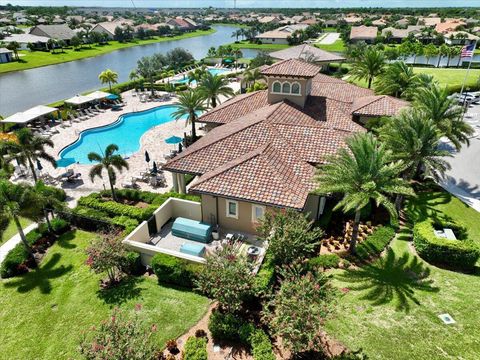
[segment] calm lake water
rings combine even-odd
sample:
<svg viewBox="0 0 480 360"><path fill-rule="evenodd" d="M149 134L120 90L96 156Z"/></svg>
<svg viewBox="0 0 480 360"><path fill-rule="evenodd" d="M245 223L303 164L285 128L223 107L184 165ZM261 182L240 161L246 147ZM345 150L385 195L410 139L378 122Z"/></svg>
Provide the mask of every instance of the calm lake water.
<svg viewBox="0 0 480 360"><path fill-rule="evenodd" d="M119 73L119 82L127 81L130 71L136 67L137 60L143 56L166 52L176 47L182 47L190 51L197 60L204 57L210 47L230 43L234 40L231 35L236 28L231 26L215 26L217 32L204 36L134 47L120 50L100 56L71 62L0 75L0 114L7 116L19 111L23 111L35 105L46 104L71 97L80 93L101 87L97 75L108 67ZM256 51L246 50L242 52L245 57L255 56Z"/></svg>

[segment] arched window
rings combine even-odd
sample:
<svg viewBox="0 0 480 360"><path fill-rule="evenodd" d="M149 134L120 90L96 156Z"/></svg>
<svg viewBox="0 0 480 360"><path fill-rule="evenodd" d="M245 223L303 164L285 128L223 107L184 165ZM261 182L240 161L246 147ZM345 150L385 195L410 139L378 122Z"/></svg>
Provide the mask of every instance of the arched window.
<svg viewBox="0 0 480 360"><path fill-rule="evenodd" d="M280 93L281 91L281 86L280 82L276 81L273 83L272 90L275 93Z"/></svg>
<svg viewBox="0 0 480 360"><path fill-rule="evenodd" d="M292 94L300 94L300 84L296 82L292 84L291 91Z"/></svg>
<svg viewBox="0 0 480 360"><path fill-rule="evenodd" d="M282 89L282 93L288 94L289 92L290 94L290 83L286 82L284 84L283 82Z"/></svg>

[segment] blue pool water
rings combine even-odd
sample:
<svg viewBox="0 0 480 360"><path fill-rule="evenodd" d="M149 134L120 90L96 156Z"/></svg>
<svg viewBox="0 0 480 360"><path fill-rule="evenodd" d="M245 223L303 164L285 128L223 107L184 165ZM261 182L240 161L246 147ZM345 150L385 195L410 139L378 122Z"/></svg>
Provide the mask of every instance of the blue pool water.
<svg viewBox="0 0 480 360"><path fill-rule="evenodd" d="M81 132L78 140L62 150L60 154L60 163L76 162L82 164L91 164L87 157L88 153L92 152L96 152L101 154L108 145L113 143L118 145L120 154L124 156L129 156L140 149L140 140L143 134L155 126L169 122L173 120L172 113L178 108L174 105L165 105L141 112L122 115L115 123L109 125L87 130ZM164 141L164 139L158 139L158 141Z"/></svg>
<svg viewBox="0 0 480 360"><path fill-rule="evenodd" d="M226 69L210 68L208 68L207 71L211 73L213 75L218 75L230 71ZM188 83L189 79L189 78L187 75L184 79L176 80L173 82L179 84Z"/></svg>

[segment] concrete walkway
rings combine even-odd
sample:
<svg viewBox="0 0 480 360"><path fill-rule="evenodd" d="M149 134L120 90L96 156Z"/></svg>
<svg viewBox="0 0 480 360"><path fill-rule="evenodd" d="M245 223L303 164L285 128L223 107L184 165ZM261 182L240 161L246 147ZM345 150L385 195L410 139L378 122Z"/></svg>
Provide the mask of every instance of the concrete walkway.
<svg viewBox="0 0 480 360"><path fill-rule="evenodd" d="M18 233L15 235L7 241L1 246L0 247L0 264L2 263L9 251L13 249L17 244L21 242L21 239L19 234ZM37 223L33 223L23 229L24 233L26 234L38 226L38 224Z"/></svg>
<svg viewBox="0 0 480 360"><path fill-rule="evenodd" d="M319 44L326 45L330 45L336 42L340 37L340 33L333 32L331 33L327 33L327 35L322 38L318 43Z"/></svg>

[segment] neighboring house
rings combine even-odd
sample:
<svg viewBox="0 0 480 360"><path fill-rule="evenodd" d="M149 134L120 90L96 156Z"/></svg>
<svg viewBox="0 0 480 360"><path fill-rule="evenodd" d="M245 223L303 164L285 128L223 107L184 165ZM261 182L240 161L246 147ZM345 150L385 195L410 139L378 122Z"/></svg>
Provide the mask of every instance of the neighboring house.
<svg viewBox="0 0 480 360"><path fill-rule="evenodd" d="M467 45L472 44L480 40L480 37L477 36L464 31L451 31L453 32L448 32L444 34L445 42L448 45Z"/></svg>
<svg viewBox="0 0 480 360"><path fill-rule="evenodd" d="M386 20L382 19L378 19L373 21L372 20L372 24L373 26L382 27L386 26L387 23Z"/></svg>
<svg viewBox="0 0 480 360"><path fill-rule="evenodd" d="M441 23L442 21L440 17L420 17L418 20L417 25L431 27L436 27L436 25Z"/></svg>
<svg viewBox="0 0 480 360"><path fill-rule="evenodd" d="M390 27L386 28L382 30L382 36L386 37L389 33L391 34L390 38L390 42L393 42L400 43L411 34L415 35L421 33L424 26L408 26L408 28L404 29L398 29Z"/></svg>
<svg viewBox="0 0 480 360"><path fill-rule="evenodd" d="M350 35L350 41L353 42L358 42L362 41L368 43L374 43L377 36L378 30L378 28L374 26L367 26L361 25L363 26L354 26L351 28Z"/></svg>
<svg viewBox="0 0 480 360"><path fill-rule="evenodd" d="M59 25L39 25L35 26L30 30L29 34L34 35L51 38L51 39L62 40L68 44L71 39L77 34L65 24Z"/></svg>
<svg viewBox="0 0 480 360"><path fill-rule="evenodd" d="M10 50L6 48L0 48L0 63L7 63L12 61L13 59L13 51Z"/></svg>
<svg viewBox="0 0 480 360"><path fill-rule="evenodd" d="M261 73L266 76L269 89L236 96L199 117L198 122L205 123L211 130L199 140L164 165L163 169L172 173L175 191L186 192L185 175L199 176L190 184L189 192L201 195L202 221L228 229L254 234L258 220L268 210L292 209L305 213L312 219L319 219L322 215L327 198L312 193L316 187L314 176L317 167L325 162L327 157L345 145L345 140L354 134L367 131L358 123L372 117L395 115L409 103L387 96L377 96L371 91L319 73L321 67L296 59L281 61L264 69Z"/></svg>
<svg viewBox="0 0 480 360"><path fill-rule="evenodd" d="M117 27L124 28L124 24L121 22L114 21L112 22L102 22L97 24L92 28L91 32L96 32L102 34L107 34L109 40L113 39L115 35L115 30Z"/></svg>
<svg viewBox="0 0 480 360"><path fill-rule="evenodd" d="M286 25L274 30L263 33L256 36L257 40L264 44L288 44L288 39L295 31L307 29L308 25L304 24L295 24L293 25Z"/></svg>
<svg viewBox="0 0 480 360"><path fill-rule="evenodd" d="M4 42L8 43L16 41L20 46L20 50L28 50L28 44L30 43L34 45L36 49L47 49L47 44L50 38L43 36L39 36L31 34L11 34L3 39Z"/></svg>
<svg viewBox="0 0 480 360"><path fill-rule="evenodd" d="M349 25L352 25L361 24L363 20L363 18L358 16L347 16L342 19Z"/></svg>
<svg viewBox="0 0 480 360"><path fill-rule="evenodd" d="M296 59L304 60L310 62L314 63L320 66L327 65L332 62L342 62L346 60L345 58L339 55L325 51L313 46L306 44L302 44L297 46L291 47L281 50L269 53L269 55L275 59L281 60Z"/></svg>
<svg viewBox="0 0 480 360"><path fill-rule="evenodd" d="M1 17L3 18L0 18L0 24L3 25L10 25L14 23L11 19L5 17Z"/></svg>
<svg viewBox="0 0 480 360"><path fill-rule="evenodd" d="M275 16L266 16L258 18L258 22L264 24L268 24L272 23L273 24L277 24L279 23L281 19Z"/></svg>
<svg viewBox="0 0 480 360"><path fill-rule="evenodd" d="M168 19L170 20L166 21L167 24L179 29L183 31L190 31L195 30L197 26L192 24L192 23L181 17L175 17L177 18ZM192 21L193 23L193 20L189 20Z"/></svg>
<svg viewBox="0 0 480 360"><path fill-rule="evenodd" d="M338 20L333 19L329 19L324 22L325 27L329 28L330 27L336 27L338 24Z"/></svg>
<svg viewBox="0 0 480 360"><path fill-rule="evenodd" d="M435 31L439 33L443 34L457 30L459 27L467 25L466 24L466 23L460 20L452 20L454 21L449 21L437 24L435 27Z"/></svg>
<svg viewBox="0 0 480 360"><path fill-rule="evenodd" d="M408 18L403 18L395 22L396 24L397 25L401 27L406 27L408 26L410 22L409 22Z"/></svg>
<svg viewBox="0 0 480 360"><path fill-rule="evenodd" d="M307 19L300 22L300 24L303 24L308 25L308 26L317 24L317 20L313 18L309 18L311 19Z"/></svg>

